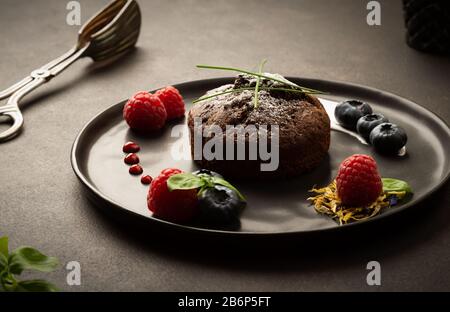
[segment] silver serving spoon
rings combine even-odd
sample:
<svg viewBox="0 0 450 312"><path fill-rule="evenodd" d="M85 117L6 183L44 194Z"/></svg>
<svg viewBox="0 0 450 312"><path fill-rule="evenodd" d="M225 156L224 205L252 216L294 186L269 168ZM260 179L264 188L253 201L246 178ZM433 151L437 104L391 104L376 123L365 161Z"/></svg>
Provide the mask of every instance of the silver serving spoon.
<svg viewBox="0 0 450 312"><path fill-rule="evenodd" d="M0 100L10 97L5 105L0 108L0 116L8 116L13 122L9 129L0 134L0 142L10 139L17 135L20 131L23 125L23 117L18 105L20 100L30 92L51 79L60 73L77 60L82 57L90 57L95 61L113 61L132 49L137 41L139 35L141 22L141 15L139 7L135 0L114 0L83 25L79 31L77 44L71 49L61 56L41 67L35 70L28 76L5 90L0 92Z"/></svg>

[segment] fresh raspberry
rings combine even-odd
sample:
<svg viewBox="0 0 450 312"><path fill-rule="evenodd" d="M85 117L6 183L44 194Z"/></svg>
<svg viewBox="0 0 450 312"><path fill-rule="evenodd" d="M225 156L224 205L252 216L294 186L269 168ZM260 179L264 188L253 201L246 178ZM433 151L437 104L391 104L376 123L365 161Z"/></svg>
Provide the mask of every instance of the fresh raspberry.
<svg viewBox="0 0 450 312"><path fill-rule="evenodd" d="M377 170L377 166L375 160L368 155L356 154L347 158L341 163L336 180L337 194L343 205L350 206L364 206L370 204L376 200L382 191L382 182L379 174Z"/></svg>
<svg viewBox="0 0 450 312"><path fill-rule="evenodd" d="M147 198L147 204L150 211L152 211L155 216L164 220L177 223L185 223L192 219L199 211L198 206L197 193L197 189L185 190L179 190L169 191L167 185L167 181L169 177L175 174L182 173L182 171L178 169L166 169L161 172L159 176L153 179L150 186Z"/></svg>
<svg viewBox="0 0 450 312"><path fill-rule="evenodd" d="M185 112L185 105L183 99L181 95L177 89L171 86L166 87L161 89L156 92L155 95L158 96L163 103L165 108L167 112L167 119L174 119L179 118L184 116Z"/></svg>
<svg viewBox="0 0 450 312"><path fill-rule="evenodd" d="M123 117L132 129L144 132L149 132L161 129L165 124L167 117L167 113L161 100L156 96L144 91L136 93L133 97L131 97L125 105L123 111Z"/></svg>

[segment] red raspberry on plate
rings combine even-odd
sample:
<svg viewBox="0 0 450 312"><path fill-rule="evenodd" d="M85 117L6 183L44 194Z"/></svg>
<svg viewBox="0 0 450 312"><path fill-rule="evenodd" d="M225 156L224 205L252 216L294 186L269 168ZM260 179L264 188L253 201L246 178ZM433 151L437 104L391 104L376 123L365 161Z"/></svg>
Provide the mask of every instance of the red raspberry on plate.
<svg viewBox="0 0 450 312"><path fill-rule="evenodd" d="M375 160L371 156L360 154L356 154L347 158L341 163L338 174L336 178L336 182L337 194L343 205L350 206L364 206L372 203L378 198L382 191L382 183Z"/></svg>
<svg viewBox="0 0 450 312"><path fill-rule="evenodd" d="M158 97L145 91L142 91L137 93L128 100L123 109L123 117L132 129L143 132L152 132L161 129L165 124L167 117L167 113L163 104Z"/></svg>
<svg viewBox="0 0 450 312"><path fill-rule="evenodd" d="M169 120L179 118L184 116L185 112L185 104L181 95L177 89L171 86L166 87L161 89L155 92L155 95L158 96L163 103L165 108L167 112L167 117Z"/></svg>
<svg viewBox="0 0 450 312"><path fill-rule="evenodd" d="M159 176L153 179L150 186L147 198L147 204L150 211L157 217L164 220L177 223L184 223L189 221L199 212L197 194L197 189L185 190L179 190L169 191L167 185L167 181L169 177L175 174L182 173L182 170L169 168L162 171Z"/></svg>

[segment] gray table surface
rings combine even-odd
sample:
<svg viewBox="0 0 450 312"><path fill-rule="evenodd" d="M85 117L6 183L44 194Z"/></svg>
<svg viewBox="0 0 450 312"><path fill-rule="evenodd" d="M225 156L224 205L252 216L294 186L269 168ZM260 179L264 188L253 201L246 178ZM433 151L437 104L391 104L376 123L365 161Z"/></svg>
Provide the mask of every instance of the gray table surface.
<svg viewBox="0 0 450 312"><path fill-rule="evenodd" d="M268 68L289 76L301 76L357 83L385 90L409 98L435 112L448 123L450 119L450 58L423 54L405 46L401 1L381 1L382 26L370 27L366 24L366 1L241 1L140 1L143 23L138 48L119 63L106 68L96 68L89 59L82 59L64 73L26 98L22 106L26 124L23 133L14 140L0 145L0 233L10 235L11 246L30 245L59 258L63 264L59 270L44 276L68 291L200 291L339 291L450 290L450 184L445 186L418 209L388 223L359 234L367 236L309 248L293 243L290 249L279 253L265 249L253 255L228 246L221 252L181 249L176 244L154 243L164 239L156 235L133 233L129 227L120 225L95 209L82 192L82 188L71 169L69 157L72 143L81 127L95 114L139 90L146 90L180 82L218 76L223 73L195 70L195 63L226 64L249 68L263 58L269 59ZM7 87L37 67L62 53L74 43L78 27L66 25L66 1L0 0L0 86ZM73 260L80 261L82 269L82 286L67 286L64 264ZM366 263L371 260L380 261L382 269L382 286L366 285ZM80 1L83 22L108 1L104 0L89 1ZM42 277L42 274L28 274L28 277Z"/></svg>

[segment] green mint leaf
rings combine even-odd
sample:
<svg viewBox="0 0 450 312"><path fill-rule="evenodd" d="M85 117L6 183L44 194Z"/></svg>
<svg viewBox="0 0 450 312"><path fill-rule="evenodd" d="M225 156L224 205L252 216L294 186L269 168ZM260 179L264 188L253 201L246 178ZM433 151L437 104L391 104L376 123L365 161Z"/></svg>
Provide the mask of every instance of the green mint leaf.
<svg viewBox="0 0 450 312"><path fill-rule="evenodd" d="M167 181L167 184L169 191L178 190L183 190L194 189L202 187L205 183L205 182L202 178L191 173L181 173L179 174L171 175Z"/></svg>
<svg viewBox="0 0 450 312"><path fill-rule="evenodd" d="M5 236L0 238L0 273L4 271L8 266L8 237Z"/></svg>
<svg viewBox="0 0 450 312"><path fill-rule="evenodd" d="M204 185L198 190L197 195L198 198L208 187L205 185Z"/></svg>
<svg viewBox="0 0 450 312"><path fill-rule="evenodd" d="M55 292L59 290L56 286L44 280L24 280L26 281L22 281L18 282L16 290L18 291L27 292Z"/></svg>
<svg viewBox="0 0 450 312"><path fill-rule="evenodd" d="M0 274L0 283L4 291L15 291L17 286L17 282L15 278L10 274L6 271L5 271Z"/></svg>
<svg viewBox="0 0 450 312"><path fill-rule="evenodd" d="M0 237L0 254L4 255L7 259L9 255L8 246L8 237L6 236L2 237Z"/></svg>
<svg viewBox="0 0 450 312"><path fill-rule="evenodd" d="M392 178L382 178L383 188L383 192L400 192L404 191L407 193L413 193L413 192L409 184L405 181Z"/></svg>
<svg viewBox="0 0 450 312"><path fill-rule="evenodd" d="M207 174L198 174L199 177L203 180L204 184L202 188L210 188L214 187L213 177Z"/></svg>
<svg viewBox="0 0 450 312"><path fill-rule="evenodd" d="M11 273L16 274L21 274L23 270L34 270L44 272L50 272L56 269L58 265L58 259L54 257L49 257L43 254L39 251L33 248L24 246L26 247L20 247L11 253L9 257L9 269Z"/></svg>
<svg viewBox="0 0 450 312"><path fill-rule="evenodd" d="M0 273L2 273L8 266L8 261L7 257L5 257L1 252L0 254Z"/></svg>
<svg viewBox="0 0 450 312"><path fill-rule="evenodd" d="M212 177L212 179L213 183L221 185L229 188L233 190L237 193L241 200L245 201L245 197L241 194L237 188L232 185L227 181L221 178L217 177Z"/></svg>

